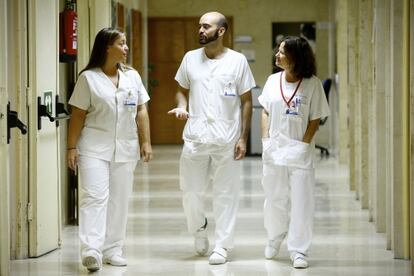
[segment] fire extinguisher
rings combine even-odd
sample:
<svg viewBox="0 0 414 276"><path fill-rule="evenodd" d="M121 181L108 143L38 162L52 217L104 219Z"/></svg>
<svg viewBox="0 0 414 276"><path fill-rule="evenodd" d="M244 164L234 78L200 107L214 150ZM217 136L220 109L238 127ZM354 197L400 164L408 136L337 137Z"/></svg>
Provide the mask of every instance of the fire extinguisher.
<svg viewBox="0 0 414 276"><path fill-rule="evenodd" d="M60 27L59 42L59 46L60 62L75 62L77 55L77 15L75 11L75 4L70 0L66 2L64 11L60 13L59 22Z"/></svg>

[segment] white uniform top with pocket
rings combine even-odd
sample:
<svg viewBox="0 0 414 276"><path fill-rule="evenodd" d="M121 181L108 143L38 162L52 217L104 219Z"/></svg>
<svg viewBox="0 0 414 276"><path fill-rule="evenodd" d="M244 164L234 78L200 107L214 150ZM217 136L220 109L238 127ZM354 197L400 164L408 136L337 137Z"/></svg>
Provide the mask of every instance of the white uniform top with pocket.
<svg viewBox="0 0 414 276"><path fill-rule="evenodd" d="M298 83L287 83L281 72L269 76L261 94L258 99L260 103L269 114L269 139L264 139L263 144L263 159L270 158L270 161L277 165L281 165L292 166L302 168L309 168L313 167L314 140L310 145L302 141L308 125L309 121L321 118L326 118L329 114L329 108L325 94L320 80L315 76L303 79L296 93L292 99L288 107L282 96L280 89L280 79L282 76L282 86L285 99L289 100L292 96Z"/></svg>
<svg viewBox="0 0 414 276"><path fill-rule="evenodd" d="M100 159L110 161L114 158L115 162L126 162L135 161L140 158L137 130L137 125L135 119L137 112L137 106L145 103L150 99L137 71L131 70L123 72L119 69L119 84L117 89L112 82L103 72L99 67L82 72L75 86L74 91L69 101L70 106L71 105L87 111L84 127L82 130L77 146L79 154Z"/></svg>
<svg viewBox="0 0 414 276"><path fill-rule="evenodd" d="M189 116L183 134L183 139L187 141L209 144L223 145L234 142L240 136L241 110L240 96L255 86L255 82L252 74L246 59L243 55L230 49L229 48L221 59L210 59L205 55L204 48L200 48L195 50L187 52L176 74L175 79L181 87L190 90L189 99Z"/></svg>

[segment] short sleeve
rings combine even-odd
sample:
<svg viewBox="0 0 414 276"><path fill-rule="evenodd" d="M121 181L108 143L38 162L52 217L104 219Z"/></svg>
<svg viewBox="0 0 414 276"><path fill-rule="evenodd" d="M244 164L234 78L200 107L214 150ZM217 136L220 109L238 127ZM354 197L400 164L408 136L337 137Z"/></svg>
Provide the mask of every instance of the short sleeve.
<svg viewBox="0 0 414 276"><path fill-rule="evenodd" d="M271 85L271 81L270 77L269 77L266 82L263 89L261 94L258 98L259 103L261 104L266 111L269 111L270 109L270 100L268 96L268 91Z"/></svg>
<svg viewBox="0 0 414 276"><path fill-rule="evenodd" d="M150 100L150 98L146 89L142 82L142 80L138 72L134 70L132 74L134 79L134 83L135 83L138 90L138 105L140 105L144 104Z"/></svg>
<svg viewBox="0 0 414 276"><path fill-rule="evenodd" d="M83 110L88 110L91 104L91 93L90 88L87 77L86 78L85 74L81 74L78 79L75 85L75 87L72 95L69 101L69 104Z"/></svg>
<svg viewBox="0 0 414 276"><path fill-rule="evenodd" d="M190 82L188 76L187 70L187 66L188 52L184 57L177 72L175 76L175 80L177 81L180 86L186 89L189 89L190 85Z"/></svg>
<svg viewBox="0 0 414 276"><path fill-rule="evenodd" d="M242 67L243 69L241 70L242 74L240 78L238 89L238 94L241 95L250 90L254 87L256 86L254 78L250 68L246 59L243 55L241 55L242 59Z"/></svg>
<svg viewBox="0 0 414 276"><path fill-rule="evenodd" d="M309 120L314 120L320 118L324 118L330 115L329 107L321 81L317 78L313 76L313 81L315 81L314 87L314 91L312 95L312 98L310 103L310 107Z"/></svg>

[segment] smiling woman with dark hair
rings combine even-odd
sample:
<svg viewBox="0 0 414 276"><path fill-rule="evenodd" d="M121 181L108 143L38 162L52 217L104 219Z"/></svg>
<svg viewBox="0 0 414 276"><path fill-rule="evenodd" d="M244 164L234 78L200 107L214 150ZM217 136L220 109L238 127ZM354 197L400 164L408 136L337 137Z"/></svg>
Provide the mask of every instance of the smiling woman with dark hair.
<svg viewBox="0 0 414 276"><path fill-rule="evenodd" d="M69 126L67 159L69 167L76 172L79 167L81 184L80 189L79 234L81 245L82 264L90 271L95 271L101 268L103 262L116 266L127 266L126 261L123 257L123 244L125 237L128 207L128 197L132 191L133 175L134 169L141 155L144 162L149 161L152 156L152 151L150 141L148 113L145 104L150 99L138 73L134 70L123 65L126 60L128 48L125 35L118 30L110 28L104 28L97 34L88 65L81 71L69 103L72 107L72 114Z"/></svg>
<svg viewBox="0 0 414 276"><path fill-rule="evenodd" d="M306 39L299 37L294 37L288 36L283 40L284 44L284 51L286 55L289 59L290 63L293 64L293 72L297 78L310 78L314 75L316 75L316 67L315 58L312 49Z"/></svg>
<svg viewBox="0 0 414 276"><path fill-rule="evenodd" d="M264 253L267 259L272 259L278 254L280 246L286 235L288 248L295 268L308 268L307 257L307 252L311 244L314 207L314 190L315 180L313 162L313 154L315 146L313 139L319 125L320 118L328 116L329 110L321 82L315 75L316 71L315 60L311 47L305 39L297 37L286 37L281 43L276 54L276 65L284 70L269 77L258 100L264 108L262 115L263 159L263 173L262 184L265 192L264 215L264 222L268 238Z"/></svg>

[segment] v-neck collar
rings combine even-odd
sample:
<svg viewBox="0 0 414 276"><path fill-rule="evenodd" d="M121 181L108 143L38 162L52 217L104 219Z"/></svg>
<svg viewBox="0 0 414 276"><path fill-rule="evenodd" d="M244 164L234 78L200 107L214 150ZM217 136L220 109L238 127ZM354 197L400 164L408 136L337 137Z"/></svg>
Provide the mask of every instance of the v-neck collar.
<svg viewBox="0 0 414 276"><path fill-rule="evenodd" d="M122 72L121 70L117 69L118 75L118 86L115 86L115 85L107 75L103 72L102 68L98 67L100 68L98 68L100 72L103 76L112 86L115 90L119 90L117 89L121 88Z"/></svg>

